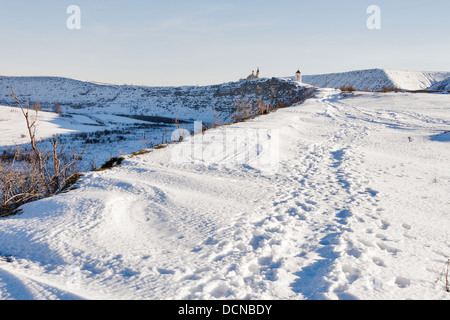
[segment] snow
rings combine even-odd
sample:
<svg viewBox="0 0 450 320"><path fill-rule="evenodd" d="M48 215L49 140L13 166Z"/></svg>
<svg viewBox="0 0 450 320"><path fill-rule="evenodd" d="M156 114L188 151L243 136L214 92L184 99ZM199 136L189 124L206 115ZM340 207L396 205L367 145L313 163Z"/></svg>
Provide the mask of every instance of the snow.
<svg viewBox="0 0 450 320"><path fill-rule="evenodd" d="M412 71L396 70L374 69L368 70L359 70L347 72L327 74L317 75L306 75L302 77L305 83L319 87L338 88L345 85L350 85L359 90L379 91L386 87L395 87L406 90L425 90L433 85L450 77L450 72L430 72Z"/></svg>
<svg viewBox="0 0 450 320"><path fill-rule="evenodd" d="M450 257L450 186L450 150L447 139L433 139L450 130L449 95L413 93L357 93L347 96L334 89L320 89L316 96L303 104L284 109L249 121L213 129L184 141L144 155L129 157L121 166L108 171L87 173L73 191L23 206L23 214L0 220L0 299L428 299L448 300L450 296L437 278Z"/></svg>
<svg viewBox="0 0 450 320"><path fill-rule="evenodd" d="M116 157L170 141L167 132L172 132L175 128L175 119L179 120L181 127L192 130L194 120L204 121L207 126L218 122L222 124L230 122L235 100L264 101L271 104L298 99L306 90L307 86L286 79L276 78L234 82L208 86L164 87L125 86L101 84L58 77L0 77L0 88L5 88L0 93L0 152L16 144L22 145L28 142L25 122L19 108L14 108L1 106L17 106L9 91L12 87L24 105L27 100L31 106L36 102L41 104L43 111L39 113L37 133L39 139L48 140L56 134L63 135L63 143L81 151L87 146L82 165L85 168L91 168L93 163L100 166L112 157ZM54 104L59 104L63 111L63 115L56 115L53 111Z"/></svg>
<svg viewBox="0 0 450 320"><path fill-rule="evenodd" d="M448 131L441 133L431 137L433 141L448 142L450 141L450 132Z"/></svg>
<svg viewBox="0 0 450 320"><path fill-rule="evenodd" d="M173 130L176 125L154 124L123 116L117 116L105 113L100 114L68 114L61 116L53 112L39 111L37 117L37 126L36 131L37 139L44 142L58 134L70 151L77 150L79 154L87 147L82 163L82 168L90 168L94 160L100 166L112 157L118 156L122 154L135 152L147 147L151 144L160 144L165 129ZM0 151L7 150L16 145L29 146L29 139L25 119L20 109L16 107L0 106ZM94 144L86 143L91 137L105 140ZM86 134L86 137L77 137L76 134ZM110 134L104 134L104 130L110 130ZM122 140L118 140L117 136L126 137ZM35 117L34 110L30 114Z"/></svg>
<svg viewBox="0 0 450 320"><path fill-rule="evenodd" d="M97 122L86 116L80 115L75 115L70 118L59 117L56 113L40 111L37 118L38 119L36 132L38 141L39 140L47 139L52 137L56 134L62 135L77 132L90 132L99 130ZM20 109L15 107L0 106L0 147L10 146L17 144L24 144L30 141L29 140L25 119ZM35 112L31 110L31 116L35 118Z"/></svg>
<svg viewBox="0 0 450 320"><path fill-rule="evenodd" d="M53 77L0 77L0 105L17 106L8 90L13 87L16 94L22 102L29 101L31 105L35 102L40 103L45 111L51 111L54 104L59 104L65 113L76 113L89 114L89 116L110 114L115 115L141 115L173 118L177 117L181 120L199 120L210 122L219 118L224 122L230 115L234 101L238 98L271 102L278 102L274 97L274 92L286 100L296 97L301 90L301 86L296 83L279 78L232 82L217 85L205 86L161 87L106 85L72 79Z"/></svg>
<svg viewBox="0 0 450 320"><path fill-rule="evenodd" d="M450 91L450 77L447 79L435 84L429 88L429 90L444 91Z"/></svg>
<svg viewBox="0 0 450 320"><path fill-rule="evenodd" d="M387 74L393 81L396 86L403 89L410 90L422 90L426 89L430 87L436 83L450 77L450 72L425 72L409 71L401 70L403 71L395 70L384 70Z"/></svg>

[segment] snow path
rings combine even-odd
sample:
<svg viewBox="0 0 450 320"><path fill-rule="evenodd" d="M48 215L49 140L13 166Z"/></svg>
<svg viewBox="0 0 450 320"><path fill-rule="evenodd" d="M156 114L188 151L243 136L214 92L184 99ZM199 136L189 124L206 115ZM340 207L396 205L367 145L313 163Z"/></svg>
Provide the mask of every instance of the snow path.
<svg viewBox="0 0 450 320"><path fill-rule="evenodd" d="M450 299L436 280L436 274L450 256L449 216L450 168L441 164L450 160L449 144L429 140L433 133L450 130L450 106L445 95L381 94L364 93L345 98L335 89L322 89L315 98L302 105L277 111L270 115L227 127L239 134L262 128L280 134L279 165L276 173L260 171L248 164L217 163L178 163L172 158L175 145L127 160L121 167L108 171L87 174L76 191L24 206L24 215L0 220L0 299L359 299ZM206 138L222 128L205 133ZM12 257L12 262L2 261L2 257ZM205 149L218 143L213 141Z"/></svg>

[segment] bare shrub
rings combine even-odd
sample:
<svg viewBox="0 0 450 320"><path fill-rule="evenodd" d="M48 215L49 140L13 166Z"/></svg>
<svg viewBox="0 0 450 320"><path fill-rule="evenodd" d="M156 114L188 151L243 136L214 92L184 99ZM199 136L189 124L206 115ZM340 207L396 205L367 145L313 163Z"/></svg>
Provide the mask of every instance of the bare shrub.
<svg viewBox="0 0 450 320"><path fill-rule="evenodd" d="M34 104L33 102L32 109L33 110L37 112L42 111L42 105L39 103L35 102Z"/></svg>
<svg viewBox="0 0 450 320"><path fill-rule="evenodd" d="M401 90L397 87L393 86L386 86L384 87L380 90L380 92L384 93L393 92L397 92Z"/></svg>
<svg viewBox="0 0 450 320"><path fill-rule="evenodd" d="M79 154L76 151L68 152L60 142L58 134L48 143L38 141L36 135L36 124L38 117L39 108L30 109L28 101L24 107L15 94L12 87L10 93L19 106L26 121L27 130L30 141L30 149L25 149L19 146L17 146L8 152L4 151L0 159L0 216L4 216L12 212L22 205L26 203L56 194L70 187L71 182L77 181L80 176L78 168L79 163L86 150Z"/></svg>
<svg viewBox="0 0 450 320"><path fill-rule="evenodd" d="M257 105L257 114L260 115L264 115L270 113L274 108L274 107L262 101L258 101L256 105Z"/></svg>
<svg viewBox="0 0 450 320"><path fill-rule="evenodd" d="M15 151L12 159L8 161L0 160L0 216L3 216L17 208L21 204L43 197L40 186L40 181L35 166L28 166L26 161L19 161L19 159L24 157L25 153L20 147L17 147Z"/></svg>
<svg viewBox="0 0 450 320"><path fill-rule="evenodd" d="M356 91L356 88L354 86L350 85L344 85L340 87L340 90L343 92L352 92Z"/></svg>
<svg viewBox="0 0 450 320"><path fill-rule="evenodd" d="M63 110L62 108L59 104L55 104L53 107L53 111L58 114L61 115L63 114Z"/></svg>
<svg viewBox="0 0 450 320"><path fill-rule="evenodd" d="M231 119L233 122L237 122L246 120L251 118L255 116L254 109L254 104L252 101L245 99L236 99L234 102L233 109L233 113Z"/></svg>
<svg viewBox="0 0 450 320"><path fill-rule="evenodd" d="M125 159L124 157L111 157L108 161L104 163L100 169L96 169L95 171L103 171L114 168L120 166Z"/></svg>
<svg viewBox="0 0 450 320"><path fill-rule="evenodd" d="M221 119L219 115L216 111L216 110L213 109L214 118L211 123L209 127L210 129L213 128L221 126Z"/></svg>
<svg viewBox="0 0 450 320"><path fill-rule="evenodd" d="M278 109L285 108L305 102L309 98L315 94L318 91L314 88L307 88L301 91L297 96L289 100L280 100L275 103L268 103L262 100L254 101L247 99L235 99L231 119L234 122L238 122L243 121L254 118L254 117L268 114Z"/></svg>
<svg viewBox="0 0 450 320"><path fill-rule="evenodd" d="M436 281L436 283L440 282L444 284L445 286L445 290L450 293L450 259L449 259L446 264L443 268L442 271L438 277Z"/></svg>
<svg viewBox="0 0 450 320"><path fill-rule="evenodd" d="M281 104L273 105L269 104L263 101L258 101L254 102L250 100L240 99L235 100L234 109L232 116L232 121L236 122L248 120L260 115L264 115L268 114L274 110L287 106L287 104Z"/></svg>
<svg viewBox="0 0 450 320"><path fill-rule="evenodd" d="M307 88L304 90L296 97L290 102L292 103L288 103L284 101L283 100L282 105L277 106L277 108L290 107L288 106L294 105L301 104L305 102L308 99L314 96L317 91L317 89L313 87L309 88Z"/></svg>

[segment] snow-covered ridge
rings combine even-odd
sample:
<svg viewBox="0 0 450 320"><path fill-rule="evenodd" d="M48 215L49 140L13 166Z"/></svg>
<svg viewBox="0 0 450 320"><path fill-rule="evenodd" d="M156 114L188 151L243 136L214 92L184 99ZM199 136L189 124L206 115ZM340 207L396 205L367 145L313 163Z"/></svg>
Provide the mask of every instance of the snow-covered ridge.
<svg viewBox="0 0 450 320"><path fill-rule="evenodd" d="M437 83L429 88L429 90L442 91L450 91L450 77L445 80L438 83Z"/></svg>
<svg viewBox="0 0 450 320"><path fill-rule="evenodd" d="M427 72L407 71L385 70L386 73L393 81L396 86L402 89L411 90L421 90L426 89L441 81L450 77L450 72Z"/></svg>
<svg viewBox="0 0 450 320"><path fill-rule="evenodd" d="M303 81L308 84L319 87L338 88L344 85L350 85L359 90L379 91L386 87L395 87L406 90L425 90L437 83L442 81L450 77L450 72L431 72L411 71L395 70L373 69L361 70L339 73L335 73L316 75L307 75L303 77Z"/></svg>
<svg viewBox="0 0 450 320"><path fill-rule="evenodd" d="M212 120L219 115L222 119L230 114L235 99L241 98L276 103L282 100L290 101L298 97L304 89L297 83L286 79L276 78L234 82L208 86L156 87L108 85L57 77L0 77L0 104L13 106L15 103L7 89L14 87L14 91L21 100L27 100L31 103L38 102L45 108L50 108L55 104L61 105L63 109L80 112L95 112L119 114L173 117L177 116L181 119Z"/></svg>
<svg viewBox="0 0 450 320"><path fill-rule="evenodd" d="M229 116L235 100L240 98L255 100L262 100L269 103L277 103L281 101L292 102L302 94L304 87L290 78L270 78L247 81L241 81L207 86L158 87L134 86L102 84L65 78L52 77L0 77L0 105L14 106L15 102L8 91L13 86L18 97L23 101L27 100L31 103L38 102L45 108L50 108L57 103L69 112L100 113L173 117L177 116L181 119L192 119L210 121L218 117L224 120ZM303 83L318 87L339 88L344 85L351 85L360 90L378 91L386 87L396 87L407 90L422 90L427 89L449 78L450 72L424 72L372 69L346 72L303 76Z"/></svg>

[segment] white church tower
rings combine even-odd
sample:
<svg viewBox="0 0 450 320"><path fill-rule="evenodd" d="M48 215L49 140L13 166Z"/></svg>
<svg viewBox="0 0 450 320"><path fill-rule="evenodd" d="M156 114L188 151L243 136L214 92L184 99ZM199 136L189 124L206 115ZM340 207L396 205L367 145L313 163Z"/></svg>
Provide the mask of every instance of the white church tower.
<svg viewBox="0 0 450 320"><path fill-rule="evenodd" d="M295 81L296 81L301 83L302 81L302 72L301 74L300 70L298 70L295 75Z"/></svg>

